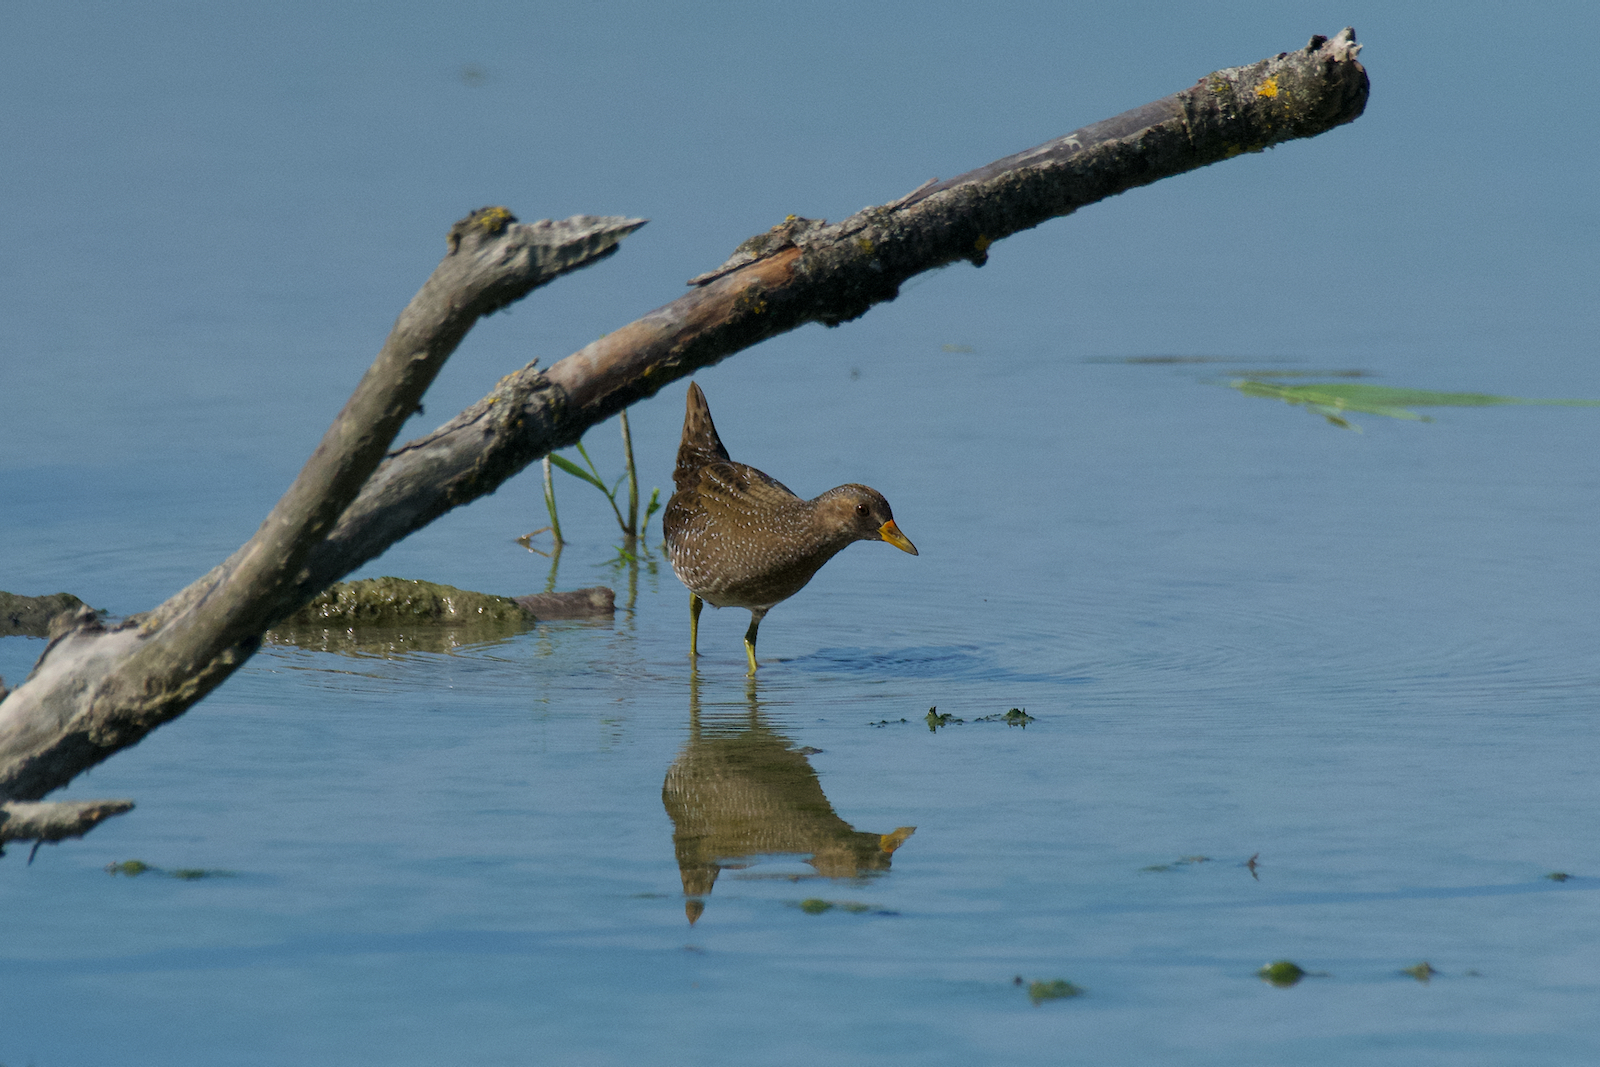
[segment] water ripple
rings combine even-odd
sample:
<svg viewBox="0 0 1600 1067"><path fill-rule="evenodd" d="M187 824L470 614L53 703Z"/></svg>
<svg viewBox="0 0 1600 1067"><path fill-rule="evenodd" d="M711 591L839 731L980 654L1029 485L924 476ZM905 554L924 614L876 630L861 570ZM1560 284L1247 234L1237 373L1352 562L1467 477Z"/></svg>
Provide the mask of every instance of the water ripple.
<svg viewBox="0 0 1600 1067"><path fill-rule="evenodd" d="M1085 684L1093 680L1090 676L1019 672L1001 665L993 654L976 646L919 646L888 651L855 647L821 649L814 653L786 661L803 669L823 673L851 675L873 675L889 678L938 679L1017 683Z"/></svg>

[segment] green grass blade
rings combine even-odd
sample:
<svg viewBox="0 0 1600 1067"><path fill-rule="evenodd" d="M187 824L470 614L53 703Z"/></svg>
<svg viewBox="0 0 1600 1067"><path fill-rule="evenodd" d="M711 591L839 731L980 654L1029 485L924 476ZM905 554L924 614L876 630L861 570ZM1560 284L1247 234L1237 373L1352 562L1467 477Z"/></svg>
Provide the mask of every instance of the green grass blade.
<svg viewBox="0 0 1600 1067"><path fill-rule="evenodd" d="M607 487L597 477L566 458L552 453L548 457L555 466L569 474L593 485L604 493Z"/></svg>

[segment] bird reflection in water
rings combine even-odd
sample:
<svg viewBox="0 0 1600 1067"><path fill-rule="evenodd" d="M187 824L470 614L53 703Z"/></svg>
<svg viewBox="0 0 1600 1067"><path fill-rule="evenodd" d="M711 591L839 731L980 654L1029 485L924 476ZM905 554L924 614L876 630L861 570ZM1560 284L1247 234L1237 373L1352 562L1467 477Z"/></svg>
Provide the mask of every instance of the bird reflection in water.
<svg viewBox="0 0 1600 1067"><path fill-rule="evenodd" d="M888 870L893 852L914 832L915 827L901 827L883 835L856 831L833 811L805 754L765 721L752 679L746 688L748 708L734 715L701 715L697 673L691 671L689 740L666 774L662 799L674 826L673 840L686 900L685 911L691 925L699 918L721 870L750 867L752 857L779 854L800 855L823 877L839 879L868 877Z"/></svg>

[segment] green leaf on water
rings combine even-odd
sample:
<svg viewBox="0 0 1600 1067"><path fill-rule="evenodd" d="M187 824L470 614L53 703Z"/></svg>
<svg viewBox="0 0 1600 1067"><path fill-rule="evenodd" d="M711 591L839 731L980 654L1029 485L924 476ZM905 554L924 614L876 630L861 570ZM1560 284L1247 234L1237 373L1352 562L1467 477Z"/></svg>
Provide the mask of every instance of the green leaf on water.
<svg viewBox="0 0 1600 1067"><path fill-rule="evenodd" d="M1034 981L1029 984L1029 997L1036 1006L1047 1000L1065 999L1082 995L1084 990L1067 980L1058 979L1046 981L1042 980Z"/></svg>
<svg viewBox="0 0 1600 1067"><path fill-rule="evenodd" d="M1291 960L1277 960L1262 967L1258 972L1258 976L1265 981L1280 988L1292 987L1309 973Z"/></svg>
<svg viewBox="0 0 1600 1067"><path fill-rule="evenodd" d="M150 871L160 869L154 868L140 860L135 859L126 861L109 863L104 869L109 874L115 875L120 874L126 877L136 877Z"/></svg>
<svg viewBox="0 0 1600 1067"><path fill-rule="evenodd" d="M1524 398L1477 393L1457 393L1393 387L1353 381L1288 384L1251 378L1232 379L1228 384L1245 395L1281 400L1323 415L1329 422L1344 428L1355 428L1343 415L1350 412L1414 421L1431 421L1430 417L1418 414L1411 408L1440 406L1469 407L1524 405L1589 407L1600 406L1600 400Z"/></svg>
<svg viewBox="0 0 1600 1067"><path fill-rule="evenodd" d="M1433 968L1428 961L1422 961L1410 967L1403 968L1401 972L1414 978L1424 984L1428 984L1432 977L1440 973L1437 969Z"/></svg>
<svg viewBox="0 0 1600 1067"><path fill-rule="evenodd" d="M108 874L135 877L148 873L188 881L220 877L232 877L234 872L218 869L189 868L165 869L135 859L108 864L104 869Z"/></svg>

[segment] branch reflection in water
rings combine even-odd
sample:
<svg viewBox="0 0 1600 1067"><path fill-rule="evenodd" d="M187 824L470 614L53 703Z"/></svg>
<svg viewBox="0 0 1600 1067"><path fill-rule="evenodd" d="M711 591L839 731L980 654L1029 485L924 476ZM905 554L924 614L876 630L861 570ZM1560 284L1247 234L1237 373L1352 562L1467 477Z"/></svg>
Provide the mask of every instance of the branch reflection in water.
<svg viewBox="0 0 1600 1067"><path fill-rule="evenodd" d="M753 678L746 687L747 709L734 714L701 714L698 673L692 670L690 681L690 734L686 745L666 774L662 800L674 826L673 841L686 899L685 910L691 926L700 916L721 870L750 867L758 856L801 855L823 878L844 879L866 878L888 871L892 853L911 836L916 827L901 827L883 835L857 831L834 812L805 753L765 721Z"/></svg>

